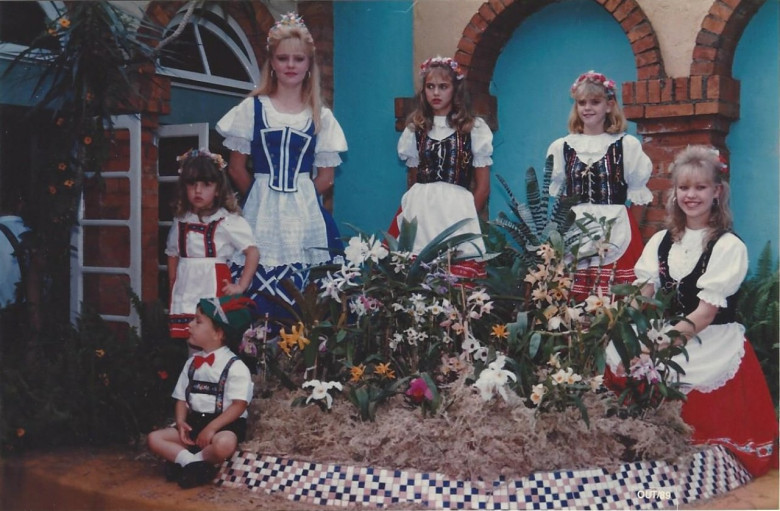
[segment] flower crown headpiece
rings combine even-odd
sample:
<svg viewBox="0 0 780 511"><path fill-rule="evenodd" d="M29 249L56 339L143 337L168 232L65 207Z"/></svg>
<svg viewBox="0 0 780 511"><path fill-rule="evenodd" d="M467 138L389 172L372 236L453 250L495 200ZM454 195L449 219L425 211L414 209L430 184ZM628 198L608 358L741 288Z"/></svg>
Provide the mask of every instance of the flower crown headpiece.
<svg viewBox="0 0 780 511"><path fill-rule="evenodd" d="M456 80L461 80L466 76L457 61L449 57L436 56L426 59L420 66L420 72L421 78L432 66L445 66L451 68L456 76Z"/></svg>
<svg viewBox="0 0 780 511"><path fill-rule="evenodd" d="M188 160L200 156L206 156L213 160L220 170L224 170L227 165L222 156L223 155L212 153L205 148L200 149L191 149L176 158L176 161L181 163L180 164L178 171L181 175L183 164Z"/></svg>
<svg viewBox="0 0 780 511"><path fill-rule="evenodd" d="M728 177L729 172L729 168L726 159L720 152L717 148L711 148L712 153L717 157L718 161L719 162L715 165L723 177Z"/></svg>
<svg viewBox="0 0 780 511"><path fill-rule="evenodd" d="M269 31L269 34L267 38L267 44L270 45L271 39L271 35L276 31L282 28L289 27L289 28L296 27L308 31L308 29L300 15L294 12L289 12L282 15L280 19L273 25Z"/></svg>
<svg viewBox="0 0 780 511"><path fill-rule="evenodd" d="M613 80L609 79L603 74L591 70L582 74L575 80L570 89L571 94L574 95L580 84L587 81L593 83L603 86L605 88L607 99L615 99L616 95L616 89L615 91L616 84Z"/></svg>

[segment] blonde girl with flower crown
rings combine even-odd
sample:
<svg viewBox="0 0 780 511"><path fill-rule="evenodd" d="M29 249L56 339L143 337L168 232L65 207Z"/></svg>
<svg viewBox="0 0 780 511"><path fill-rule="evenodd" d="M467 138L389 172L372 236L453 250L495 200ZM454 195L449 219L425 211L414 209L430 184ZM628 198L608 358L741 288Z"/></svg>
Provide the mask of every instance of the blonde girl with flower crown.
<svg viewBox="0 0 780 511"><path fill-rule="evenodd" d="M190 150L176 159L180 164L175 218L168 235L165 252L168 257L168 270L171 293L169 312L169 326L171 338L190 338L188 325L195 315L198 302L203 296L223 296L243 293L249 286L259 259L259 253L250 226L241 215L225 171L226 164L221 155L211 153L206 149ZM246 262L244 270L234 283L227 262L238 253L244 254Z"/></svg>
<svg viewBox="0 0 780 511"><path fill-rule="evenodd" d="M572 289L574 299L582 300L593 294L609 295L612 284L631 283L634 279L633 266L641 253L643 245L636 218L641 214L641 207L652 201L652 194L647 186L652 170L652 162L644 152L638 139L626 133L627 122L616 96L616 83L600 73L589 71L577 77L569 90L574 101L568 121L569 134L554 141L548 148L547 155L553 155L553 169L549 191L551 196L579 196L579 204L572 208L578 219L585 219L587 214L613 222L608 243L584 241L578 253L594 255L579 261Z"/></svg>
<svg viewBox="0 0 780 511"><path fill-rule="evenodd" d="M667 228L651 236L635 268L637 280L645 296L652 296L661 288L673 293L670 315L687 318L669 327L685 335L687 353L675 356L673 360L682 370L678 376L686 399L682 406L681 416L693 429L692 441L697 444L714 443L728 448L754 477L777 467L777 444L778 426L772 400L758 360L749 341L745 337L745 327L737 322L736 311L738 291L748 271L748 255L746 245L733 232L726 167L720 159L716 149L704 146L690 146L676 156L671 170L673 191L667 203ZM607 367L604 383L619 392L624 386L626 374L616 350L611 343L606 350ZM659 345L683 342L665 335Z"/></svg>
<svg viewBox="0 0 780 511"><path fill-rule="evenodd" d="M219 121L216 130L225 137L224 144L231 152L228 170L233 182L244 199L243 214L251 226L262 257L249 291L262 312L274 319L289 319L290 313L282 300L292 307L294 300L281 283L290 278L299 290L305 287L308 277L307 267L332 261L332 250L343 248L333 217L321 206L320 197L333 189L335 168L342 162L339 153L348 150L343 131L330 109L324 106L320 94L320 74L315 55L314 41L302 18L294 13L287 13L270 29L267 40L268 58L262 68L260 86ZM240 259L233 267L234 272L242 271Z"/></svg>
<svg viewBox="0 0 780 511"><path fill-rule="evenodd" d="M436 56L427 60L420 65L421 88L418 93L418 106L409 118L397 146L399 158L406 164L408 190L402 198L400 209L389 230L389 234L397 236L403 221L417 220L417 229L413 251L416 255L434 238L447 228L464 219L469 221L453 235L474 233L481 236L478 213L485 207L490 191L490 167L492 163L492 132L484 120L472 113L463 72L455 60ZM467 261L453 269L453 273L471 277L482 275L482 267L474 262L485 255L485 244L481 237L458 246L458 256L472 258L471 264Z"/></svg>

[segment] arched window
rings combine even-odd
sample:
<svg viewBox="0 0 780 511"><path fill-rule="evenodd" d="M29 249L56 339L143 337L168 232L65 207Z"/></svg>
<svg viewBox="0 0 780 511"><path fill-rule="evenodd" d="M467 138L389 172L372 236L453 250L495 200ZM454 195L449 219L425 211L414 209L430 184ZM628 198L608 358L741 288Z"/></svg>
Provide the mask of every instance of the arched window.
<svg viewBox="0 0 780 511"><path fill-rule="evenodd" d="M165 47L160 59L160 73L172 77L178 85L188 85L196 88L236 92L242 95L256 87L259 80L259 71L258 64L248 40L236 21L213 11L199 10L192 18L179 37ZM173 33L182 21L183 12L179 12L166 29L164 38Z"/></svg>

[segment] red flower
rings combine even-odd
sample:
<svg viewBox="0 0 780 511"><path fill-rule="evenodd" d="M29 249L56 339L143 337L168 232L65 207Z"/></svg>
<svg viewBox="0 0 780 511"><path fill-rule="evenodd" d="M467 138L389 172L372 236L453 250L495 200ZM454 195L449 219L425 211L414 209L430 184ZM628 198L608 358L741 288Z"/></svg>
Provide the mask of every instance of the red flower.
<svg viewBox="0 0 780 511"><path fill-rule="evenodd" d="M168 374L167 372L163 370L159 370L157 373L159 377L161 380L165 380L168 378Z"/></svg>
<svg viewBox="0 0 780 511"><path fill-rule="evenodd" d="M433 401L433 393L423 378L416 378L412 380L405 394L415 403L421 403L425 400Z"/></svg>

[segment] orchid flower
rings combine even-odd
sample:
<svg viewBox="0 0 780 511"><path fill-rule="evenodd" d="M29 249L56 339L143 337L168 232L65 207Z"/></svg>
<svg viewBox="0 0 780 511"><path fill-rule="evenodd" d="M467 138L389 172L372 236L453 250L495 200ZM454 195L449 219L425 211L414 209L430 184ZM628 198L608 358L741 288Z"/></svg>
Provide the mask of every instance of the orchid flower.
<svg viewBox="0 0 780 511"><path fill-rule="evenodd" d="M491 362L480 374L479 378L473 386L479 390L481 398L485 401L489 401L497 393L506 401L508 397L505 386L511 380L516 381L517 377L514 373L503 368L506 358L504 355L498 355L495 361Z"/></svg>
<svg viewBox="0 0 780 511"><path fill-rule="evenodd" d="M319 380L310 380L302 383L302 388L312 387L311 395L306 400L307 405L312 400L325 400L327 409L330 409L332 404L333 399L329 392L332 389L342 390L342 384L335 381L324 382Z"/></svg>

